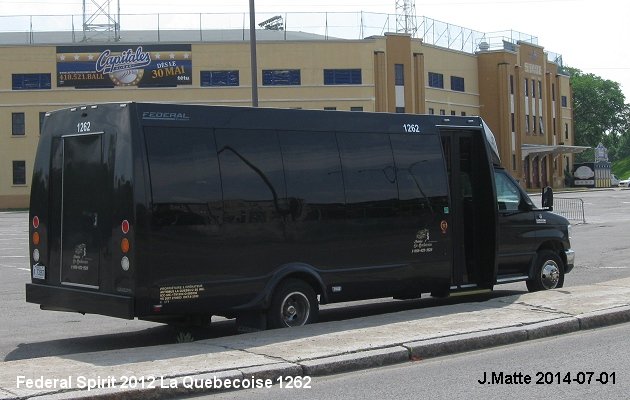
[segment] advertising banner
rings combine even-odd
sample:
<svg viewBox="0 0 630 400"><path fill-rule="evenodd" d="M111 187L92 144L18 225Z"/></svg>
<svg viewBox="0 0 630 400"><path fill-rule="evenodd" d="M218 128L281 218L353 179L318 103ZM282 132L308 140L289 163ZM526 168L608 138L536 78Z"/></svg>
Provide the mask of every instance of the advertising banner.
<svg viewBox="0 0 630 400"><path fill-rule="evenodd" d="M123 86L152 87L168 87L192 84L192 58L191 45L176 44L166 45L109 45L87 46L60 46L56 47L57 67L57 87L93 88Z"/></svg>

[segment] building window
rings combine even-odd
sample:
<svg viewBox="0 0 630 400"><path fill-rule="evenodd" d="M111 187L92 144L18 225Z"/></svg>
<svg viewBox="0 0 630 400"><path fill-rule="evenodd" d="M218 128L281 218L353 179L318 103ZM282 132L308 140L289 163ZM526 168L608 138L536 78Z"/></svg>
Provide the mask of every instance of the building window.
<svg viewBox="0 0 630 400"><path fill-rule="evenodd" d="M456 91L464 92L465 90L464 79L463 77L451 76L451 90Z"/></svg>
<svg viewBox="0 0 630 400"><path fill-rule="evenodd" d="M552 101L555 101L556 100L555 91L555 83L552 83Z"/></svg>
<svg viewBox="0 0 630 400"><path fill-rule="evenodd" d="M524 84L525 97L529 96L529 80L526 78L525 77Z"/></svg>
<svg viewBox="0 0 630 400"><path fill-rule="evenodd" d="M516 155L514 154L512 154L512 170L515 171L516 171Z"/></svg>
<svg viewBox="0 0 630 400"><path fill-rule="evenodd" d="M26 90L47 89L51 89L51 73L44 73L38 74L12 74L12 90Z"/></svg>
<svg viewBox="0 0 630 400"><path fill-rule="evenodd" d="M515 127L515 114L513 113L511 113L511 132L516 132Z"/></svg>
<svg viewBox="0 0 630 400"><path fill-rule="evenodd" d="M283 70L262 70L263 86L272 86L295 85L301 85L301 77L299 69L287 69Z"/></svg>
<svg viewBox="0 0 630 400"><path fill-rule="evenodd" d="M530 132L529 119L529 115L526 115L525 118L525 130L528 135Z"/></svg>
<svg viewBox="0 0 630 400"><path fill-rule="evenodd" d="M467 115L465 111L462 111L461 114L461 116L466 116Z"/></svg>
<svg viewBox="0 0 630 400"><path fill-rule="evenodd" d="M356 106L354 107L350 107L350 111L356 111L361 112L363 111L363 107L361 106Z"/></svg>
<svg viewBox="0 0 630 400"><path fill-rule="evenodd" d="M435 112L434 108L430 108L429 107L428 112L430 115L434 115L435 113Z"/></svg>
<svg viewBox="0 0 630 400"><path fill-rule="evenodd" d="M402 64L396 64L394 65L395 69L394 71L395 85L398 86L404 86L404 65Z"/></svg>
<svg viewBox="0 0 630 400"><path fill-rule="evenodd" d="M440 115L446 115L446 113L444 109L440 109Z"/></svg>
<svg viewBox="0 0 630 400"><path fill-rule="evenodd" d="M537 133L536 116L532 116L532 126L533 134L535 135Z"/></svg>
<svg viewBox="0 0 630 400"><path fill-rule="evenodd" d="M44 120L46 113L46 112L39 112L39 133L41 136L43 125Z"/></svg>
<svg viewBox="0 0 630 400"><path fill-rule="evenodd" d="M566 108L568 103L567 100L567 96L561 96L561 106Z"/></svg>
<svg viewBox="0 0 630 400"><path fill-rule="evenodd" d="M329 111L333 111L337 109L337 107L325 107L322 109Z"/></svg>
<svg viewBox="0 0 630 400"><path fill-rule="evenodd" d="M26 183L26 174L25 161L13 161L13 185L25 185Z"/></svg>
<svg viewBox="0 0 630 400"><path fill-rule="evenodd" d="M450 111L451 116L455 116L456 115L456 111L455 110L451 110L451 113Z"/></svg>
<svg viewBox="0 0 630 400"><path fill-rule="evenodd" d="M430 87L439 88L444 88L443 74L431 72L429 72L428 75L428 83Z"/></svg>
<svg viewBox="0 0 630 400"><path fill-rule="evenodd" d="M533 78L532 80L532 97L535 98L536 98L536 82Z"/></svg>
<svg viewBox="0 0 630 400"><path fill-rule="evenodd" d="M323 73L324 75L324 85L358 85L362 84L361 69L324 69Z"/></svg>
<svg viewBox="0 0 630 400"><path fill-rule="evenodd" d="M234 86L239 86L239 70L224 70L220 71L200 71L200 85L203 87L211 87Z"/></svg>
<svg viewBox="0 0 630 400"><path fill-rule="evenodd" d="M541 115L539 118L539 127L540 133L542 136L545 132L544 131L544 123L543 118Z"/></svg>
<svg viewBox="0 0 630 400"><path fill-rule="evenodd" d="M396 107L395 112L398 113L405 113L405 107Z"/></svg>
<svg viewBox="0 0 630 400"><path fill-rule="evenodd" d="M568 140L569 138L569 127L568 123L565 123L565 139Z"/></svg>
<svg viewBox="0 0 630 400"><path fill-rule="evenodd" d="M12 113L12 135L16 136L20 136L25 135L25 115L22 111L17 113Z"/></svg>
<svg viewBox="0 0 630 400"><path fill-rule="evenodd" d="M539 94L539 98L541 99L543 98L542 94L543 92L542 87L542 83L539 79L538 84Z"/></svg>
<svg viewBox="0 0 630 400"><path fill-rule="evenodd" d="M510 94L514 94L514 76L512 75L511 74L509 78Z"/></svg>
<svg viewBox="0 0 630 400"><path fill-rule="evenodd" d="M553 134L554 136L557 135L556 120L555 116L552 120L553 130Z"/></svg>

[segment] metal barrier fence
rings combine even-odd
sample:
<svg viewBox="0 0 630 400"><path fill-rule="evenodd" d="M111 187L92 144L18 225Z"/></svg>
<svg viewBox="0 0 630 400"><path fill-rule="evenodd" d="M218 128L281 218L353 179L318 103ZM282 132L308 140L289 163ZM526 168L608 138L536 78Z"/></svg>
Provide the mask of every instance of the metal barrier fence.
<svg viewBox="0 0 630 400"><path fill-rule="evenodd" d="M44 44L129 41L135 31L141 31L145 40L172 42L181 40L199 42L219 40L229 31L242 33L241 40L249 40L249 13L177 13L117 14L113 17L102 12L86 23L84 15L0 15L0 44ZM298 12L260 13L256 15L261 30L273 35L273 40L285 40L295 36L294 32L318 35L323 39L363 39L372 36L381 36L388 32L404 32L421 39L424 43L474 54L482 48L493 49L512 49L516 43L523 42L538 45L538 37L513 30L493 32L481 32L422 16L404 16L380 13L358 12ZM546 51L548 60L562 66L561 55ZM412 22L412 27L401 30L400 17ZM275 20L278 26L272 28L264 23Z"/></svg>
<svg viewBox="0 0 630 400"><path fill-rule="evenodd" d="M571 221L578 221L582 223L586 223L584 207L584 201L580 198L560 198L556 197L554 200L554 205L553 212L562 216L566 218Z"/></svg>

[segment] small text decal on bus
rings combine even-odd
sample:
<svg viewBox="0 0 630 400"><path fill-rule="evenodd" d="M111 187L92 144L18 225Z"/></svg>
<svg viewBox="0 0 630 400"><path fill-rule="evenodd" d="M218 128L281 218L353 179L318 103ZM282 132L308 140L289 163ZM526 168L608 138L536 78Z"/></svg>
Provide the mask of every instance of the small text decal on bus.
<svg viewBox="0 0 630 400"><path fill-rule="evenodd" d="M146 120L156 120L179 121L189 121L190 117L187 113L181 112L166 112L150 111L146 111L142 113L142 118Z"/></svg>
<svg viewBox="0 0 630 400"><path fill-rule="evenodd" d="M404 131L407 133L419 133L420 131L419 125L417 124L403 124Z"/></svg>
<svg viewBox="0 0 630 400"><path fill-rule="evenodd" d="M88 121L84 122L81 122L77 123L77 132L79 133L83 133L90 132L90 129L91 123Z"/></svg>

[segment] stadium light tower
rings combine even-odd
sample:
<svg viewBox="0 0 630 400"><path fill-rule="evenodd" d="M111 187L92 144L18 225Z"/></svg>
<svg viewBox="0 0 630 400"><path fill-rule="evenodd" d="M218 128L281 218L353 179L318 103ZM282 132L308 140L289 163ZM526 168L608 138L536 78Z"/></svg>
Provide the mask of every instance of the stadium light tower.
<svg viewBox="0 0 630 400"><path fill-rule="evenodd" d="M83 41L99 40L110 41L120 41L120 0L83 0Z"/></svg>
<svg viewBox="0 0 630 400"><path fill-rule="evenodd" d="M415 4L415 0L396 0L395 7L396 5L396 31L400 33L405 33L414 36L418 28L417 26L417 22Z"/></svg>

